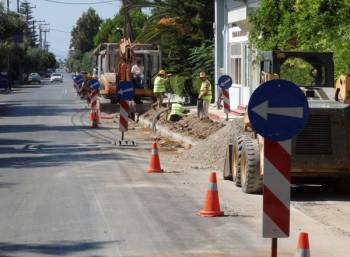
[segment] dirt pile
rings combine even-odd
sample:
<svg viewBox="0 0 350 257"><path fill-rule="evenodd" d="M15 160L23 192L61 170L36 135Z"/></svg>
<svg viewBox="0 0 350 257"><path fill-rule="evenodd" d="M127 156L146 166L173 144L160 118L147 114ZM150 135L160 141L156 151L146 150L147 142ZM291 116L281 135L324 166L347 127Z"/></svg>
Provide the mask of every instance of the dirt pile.
<svg viewBox="0 0 350 257"><path fill-rule="evenodd" d="M157 123L168 128L172 131L183 135L191 137L195 139L205 139L220 129L225 126L224 124L219 122L213 121L209 119L204 119L202 120L198 119L196 115L192 114L187 114L182 117L179 121L173 122L167 120L167 113L163 112L160 116ZM163 110L167 110L164 108L162 109L157 109L156 111L152 109L142 115L142 117L151 120L149 121L154 121L155 117Z"/></svg>
<svg viewBox="0 0 350 257"><path fill-rule="evenodd" d="M194 115L185 115L178 121L174 122L166 120L166 116L162 115L159 122L162 125L167 127L173 131L188 136L192 137L196 139L205 139L209 136L225 126L223 123L213 121L209 119L205 119L201 120Z"/></svg>
<svg viewBox="0 0 350 257"><path fill-rule="evenodd" d="M242 119L236 119L226 122L217 122L209 119L199 120L196 115L186 115L180 120L176 122L166 121L166 113L163 113L160 117L158 123L169 128L170 130L195 139L200 139L195 146L188 150L183 149L174 159L175 162L181 161L184 166L190 168L201 168L222 169L223 167L226 151L228 144L233 143L235 137L241 133L243 128L243 123ZM152 121L160 111L150 110L142 116Z"/></svg>
<svg viewBox="0 0 350 257"><path fill-rule="evenodd" d="M199 163L203 166L219 169L223 168L224 161L227 147L228 144L233 143L235 136L241 133L243 128L243 123L241 119L236 119L232 121L226 122L226 126L217 131L211 135L205 140L200 142L187 151L185 151L178 155L177 158L183 160L187 160L195 163Z"/></svg>

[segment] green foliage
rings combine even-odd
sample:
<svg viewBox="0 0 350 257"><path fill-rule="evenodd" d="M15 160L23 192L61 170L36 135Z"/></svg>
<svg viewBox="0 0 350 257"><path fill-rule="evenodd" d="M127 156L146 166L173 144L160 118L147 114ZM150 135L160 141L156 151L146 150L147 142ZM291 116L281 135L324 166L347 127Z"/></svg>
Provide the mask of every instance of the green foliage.
<svg viewBox="0 0 350 257"><path fill-rule="evenodd" d="M78 55L82 55L86 52L91 51L94 47L94 36L98 33L100 25L101 25L102 21L101 19L93 8L89 8L86 13L85 11L78 20L71 33L71 43L70 45L75 51Z"/></svg>
<svg viewBox="0 0 350 257"><path fill-rule="evenodd" d="M174 91L181 95L185 92L188 94L196 94L198 89L193 87L199 83L192 83L192 78L197 76L200 70L204 70L211 75L214 73L214 61L213 46L212 42L213 38L214 6L214 1L210 0L185 0L180 3L176 0L152 1L135 0L132 6L138 6L153 7L151 16L149 17L137 39L141 42L159 45L162 52L162 60L163 66L170 72L187 78L185 79L177 79L172 86Z"/></svg>
<svg viewBox="0 0 350 257"><path fill-rule="evenodd" d="M187 77L183 76L176 75L178 76L174 76L170 77L170 87L171 87L169 91L176 94L180 96L182 96L186 95L186 93L184 89L184 86L187 79Z"/></svg>
<svg viewBox="0 0 350 257"><path fill-rule="evenodd" d="M113 19L107 19L103 22L99 31L94 38L94 42L95 46L101 43L119 43L122 33L117 28L123 29L124 23L124 15L121 10L117 15L115 15ZM133 30L136 37L139 36L147 17L141 10L140 8L130 9L129 13Z"/></svg>
<svg viewBox="0 0 350 257"><path fill-rule="evenodd" d="M56 60L54 54L46 51L40 48L39 48L33 47L35 48L28 48L26 52L24 69L25 73L36 72L42 73L46 71L49 68L55 68L56 66Z"/></svg>
<svg viewBox="0 0 350 257"><path fill-rule="evenodd" d="M92 71L94 67L94 62L93 55L92 51L88 52L87 52L82 55L77 56L77 55L68 57L67 66L71 71L77 72L84 71L92 73Z"/></svg>
<svg viewBox="0 0 350 257"><path fill-rule="evenodd" d="M2 41L7 40L12 40L14 36L16 33L20 33L26 28L26 24L20 18L20 16L13 12L7 13L2 9L0 9L0 40Z"/></svg>
<svg viewBox="0 0 350 257"><path fill-rule="evenodd" d="M250 20L253 25L250 35L250 42L259 49L266 50L278 49L283 50L315 51L326 52L334 52L334 56L336 76L341 74L350 72L350 59L346 57L350 55L350 35L349 31L350 19L350 6L348 0L281 0L277 1L271 0L262 0L258 9L250 16Z"/></svg>
<svg viewBox="0 0 350 257"><path fill-rule="evenodd" d="M22 14L24 16L26 25L23 32L24 32L25 40L26 41L28 45L32 46L32 47L36 45L37 36L35 31L34 22L33 11L33 7L31 6L29 1L22 1L20 7L20 14Z"/></svg>
<svg viewBox="0 0 350 257"><path fill-rule="evenodd" d="M188 63L190 67L189 71L190 71L193 77L198 77L198 76L201 71L205 71L211 81L215 80L214 79L214 69L215 65L214 48L214 43L211 41L204 41L200 47L197 47L190 49L190 54L188 60L187 58L187 63Z"/></svg>
<svg viewBox="0 0 350 257"><path fill-rule="evenodd" d="M282 79L288 80L293 82L298 85L303 86L311 86L314 81L314 79L311 75L310 73L313 68L312 65L305 61L299 58L293 58L289 59L281 66L280 77Z"/></svg>
<svg viewBox="0 0 350 257"><path fill-rule="evenodd" d="M193 77L177 75L175 76L170 77L170 89L166 90L177 95L182 96L198 95L200 89L201 83L201 82L197 75L197 77Z"/></svg>
<svg viewBox="0 0 350 257"><path fill-rule="evenodd" d="M24 43L15 43L15 35L21 34L27 30L28 30L28 24L24 21L22 17L15 13L12 12L6 13L3 8L0 8L0 71L9 69L10 78L14 80L20 80L23 72L27 73L35 71L36 72L43 72L49 68L53 68L56 66L56 62L54 54L35 47L30 47L30 39L25 40ZM31 15L29 19L32 19Z"/></svg>

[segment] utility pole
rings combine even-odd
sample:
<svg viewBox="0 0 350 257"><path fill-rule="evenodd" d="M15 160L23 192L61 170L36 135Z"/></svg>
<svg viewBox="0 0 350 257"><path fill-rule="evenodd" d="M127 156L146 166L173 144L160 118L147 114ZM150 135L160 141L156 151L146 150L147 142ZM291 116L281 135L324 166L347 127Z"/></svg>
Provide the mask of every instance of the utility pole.
<svg viewBox="0 0 350 257"><path fill-rule="evenodd" d="M47 32L51 32L50 31L49 27L46 27L46 29L45 27L42 31L44 32L44 42L43 46L46 51L48 51L48 50L47 36L46 38ZM47 25L49 26L49 24L45 24Z"/></svg>
<svg viewBox="0 0 350 257"><path fill-rule="evenodd" d="M42 35L43 31L43 26L47 26L50 24L46 23L43 23L46 21L42 20L37 21L39 24L39 47L42 48L43 48L43 39Z"/></svg>
<svg viewBox="0 0 350 257"><path fill-rule="evenodd" d="M20 0L17 0L17 13L19 13L20 9Z"/></svg>
<svg viewBox="0 0 350 257"><path fill-rule="evenodd" d="M7 0L7 10L8 14L10 11L10 7L9 0Z"/></svg>

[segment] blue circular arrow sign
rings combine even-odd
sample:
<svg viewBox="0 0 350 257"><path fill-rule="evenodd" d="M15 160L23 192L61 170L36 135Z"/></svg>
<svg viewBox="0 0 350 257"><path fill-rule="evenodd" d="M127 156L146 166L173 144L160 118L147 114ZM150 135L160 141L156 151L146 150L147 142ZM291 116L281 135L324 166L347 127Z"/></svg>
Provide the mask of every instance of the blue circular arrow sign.
<svg viewBox="0 0 350 257"><path fill-rule="evenodd" d="M99 90L101 86L98 80L94 79L90 80L89 79L88 84L89 88L93 90Z"/></svg>
<svg viewBox="0 0 350 257"><path fill-rule="evenodd" d="M253 93L248 104L248 114L252 127L262 136L274 141L281 141L290 139L302 131L307 120L308 119L309 111L307 98L301 89L290 81L282 80L271 80L260 85Z"/></svg>
<svg viewBox="0 0 350 257"><path fill-rule="evenodd" d="M225 89L229 89L232 85L232 78L230 76L226 75L222 75L218 80L218 84L220 88Z"/></svg>
<svg viewBox="0 0 350 257"><path fill-rule="evenodd" d="M123 100L132 100L134 97L134 87L132 82L128 81L123 81L117 85L116 92L120 99Z"/></svg>
<svg viewBox="0 0 350 257"><path fill-rule="evenodd" d="M74 79L74 81L75 83L80 85L81 84L85 81L84 80L82 76L81 75L77 75Z"/></svg>

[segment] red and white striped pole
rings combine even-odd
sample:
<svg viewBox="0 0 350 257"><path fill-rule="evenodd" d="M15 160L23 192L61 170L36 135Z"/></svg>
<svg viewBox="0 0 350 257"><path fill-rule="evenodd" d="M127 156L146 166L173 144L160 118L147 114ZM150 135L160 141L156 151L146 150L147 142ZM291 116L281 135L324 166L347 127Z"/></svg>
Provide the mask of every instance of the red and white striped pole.
<svg viewBox="0 0 350 257"><path fill-rule="evenodd" d="M228 114L230 111L230 103L229 90L227 89L222 89L223 93L224 110L224 111L226 114L226 120L228 120Z"/></svg>
<svg viewBox="0 0 350 257"><path fill-rule="evenodd" d="M128 125L129 107L129 101L127 100L120 100L120 117L119 128L122 133L122 140L124 140L124 131L125 133L128 129Z"/></svg>
<svg viewBox="0 0 350 257"><path fill-rule="evenodd" d="M264 138L264 176L263 199L263 238L272 238L272 257L277 257L277 238L285 238L289 237L290 229L290 209L291 167L291 140L281 141L277 142Z"/></svg>
<svg viewBox="0 0 350 257"><path fill-rule="evenodd" d="M93 89L90 95L90 104L91 110L90 115L90 119L92 122L92 127L94 128L98 127L99 119L99 112L100 114L99 107L98 90L94 89Z"/></svg>

